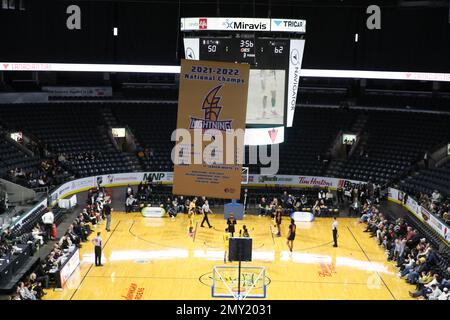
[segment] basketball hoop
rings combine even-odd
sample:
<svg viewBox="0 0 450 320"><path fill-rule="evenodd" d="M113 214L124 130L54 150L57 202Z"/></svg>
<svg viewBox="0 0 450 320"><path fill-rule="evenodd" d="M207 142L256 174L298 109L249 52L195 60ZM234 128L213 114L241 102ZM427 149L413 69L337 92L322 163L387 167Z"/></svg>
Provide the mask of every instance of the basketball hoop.
<svg viewBox="0 0 450 320"><path fill-rule="evenodd" d="M266 298L266 284L265 267L259 266L241 266L241 286L238 285L239 270L239 266L215 266L213 269L212 297L219 298L233 298L237 300L243 300L247 298Z"/></svg>

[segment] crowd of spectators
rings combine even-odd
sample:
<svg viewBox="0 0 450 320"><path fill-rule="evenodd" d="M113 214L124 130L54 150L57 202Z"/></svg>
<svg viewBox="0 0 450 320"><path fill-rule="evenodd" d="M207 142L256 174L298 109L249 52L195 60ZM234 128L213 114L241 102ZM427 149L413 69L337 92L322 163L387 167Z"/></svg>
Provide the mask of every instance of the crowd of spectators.
<svg viewBox="0 0 450 320"><path fill-rule="evenodd" d="M259 200L258 205L259 215L273 215L277 207L281 206L284 214L288 215L293 212L298 211L310 211L316 216L321 216L334 214L348 204L350 216L359 216L364 207L373 203L378 204L381 198L381 186L369 183L367 184L350 184L344 187L338 187L335 195L330 188L321 188L315 197L304 193L295 196L293 192L289 193L285 190L280 197L273 197L270 201L264 196Z"/></svg>
<svg viewBox="0 0 450 320"><path fill-rule="evenodd" d="M19 253L23 250L16 245L23 244L28 244L32 245L33 252L37 250L41 246L44 244L43 238L33 232L25 233L19 235L15 235L9 227L0 235L0 259L4 259L8 264L13 255Z"/></svg>
<svg viewBox="0 0 450 320"><path fill-rule="evenodd" d="M29 188L52 187L64 182L60 179L57 178L64 175L65 170L60 164L57 158L49 158L40 162L38 167L27 170L17 167L9 172L8 179L14 182L25 186Z"/></svg>
<svg viewBox="0 0 450 320"><path fill-rule="evenodd" d="M50 240L56 240L50 252L42 262L38 266L34 272L27 277L25 281L18 283L15 293L11 297L11 299L18 300L40 300L45 294L44 289L49 288L50 283L56 282L56 275L58 271L76 248L81 248L88 238L91 233L104 219L104 213L103 208L110 198L104 188L98 188L94 190L90 190L86 206L73 222L68 228L63 236L58 239L56 237L56 227L51 218L52 214L51 210L44 214L42 218L42 222L37 224L31 232L31 236L34 241L42 245ZM7 231L1 239L3 244L3 237L7 240L12 236ZM47 225L53 225L50 234Z"/></svg>
<svg viewBox="0 0 450 320"><path fill-rule="evenodd" d="M101 158L101 152L97 151L87 151L89 152L71 153L62 153L58 155L58 160L61 164L62 163L73 161L93 161L99 158Z"/></svg>
<svg viewBox="0 0 450 320"><path fill-rule="evenodd" d="M125 211L128 212L137 211L146 206L153 204L162 204L166 205L164 201L159 198L160 190L158 190L162 188L162 182L155 182L150 179L150 180L143 181L138 185L136 193L130 185L127 186L125 196ZM178 201L177 197L173 197L173 201Z"/></svg>
<svg viewBox="0 0 450 320"><path fill-rule="evenodd" d="M444 221L448 225L450 225L450 197L444 197L438 190L434 190L432 194L430 195L424 193L420 193L418 201L420 205L424 207L430 211L430 213Z"/></svg>
<svg viewBox="0 0 450 320"><path fill-rule="evenodd" d="M404 278L406 282L416 286L416 290L410 293L410 297L432 300L449 300L449 295L448 291L450 288L450 268L442 270L439 263L439 258L435 248L416 230L410 226L402 219L390 220L373 205L361 218L361 222L366 222L367 226L365 232L369 232L385 250L387 259L394 262L399 269L399 277Z"/></svg>

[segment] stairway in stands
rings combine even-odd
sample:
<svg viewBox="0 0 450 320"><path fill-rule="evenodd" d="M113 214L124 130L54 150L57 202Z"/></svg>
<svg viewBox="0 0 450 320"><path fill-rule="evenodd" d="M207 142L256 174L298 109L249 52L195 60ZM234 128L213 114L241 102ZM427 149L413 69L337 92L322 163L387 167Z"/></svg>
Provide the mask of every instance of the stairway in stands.
<svg viewBox="0 0 450 320"><path fill-rule="evenodd" d="M106 125L102 133L107 141L108 144L112 144L115 146L116 150L120 152L125 155L128 162L127 164L132 170L132 171L136 172L145 171L142 165L134 152L125 152L121 151L114 140L108 132L110 132L112 128L121 128L126 127L125 125L120 123L117 119L112 112L111 108L108 106L104 106L100 108L100 113L103 118ZM137 141L134 142L138 145Z"/></svg>
<svg viewBox="0 0 450 320"><path fill-rule="evenodd" d="M368 116L366 114L360 113L350 128L349 132L359 134L359 139L358 144L353 147L354 148L349 155L360 153L362 148L363 150L367 142L367 137L365 133L365 128L368 120ZM328 165L324 171L324 176L336 177L340 177L340 173L345 168L346 159L331 159Z"/></svg>

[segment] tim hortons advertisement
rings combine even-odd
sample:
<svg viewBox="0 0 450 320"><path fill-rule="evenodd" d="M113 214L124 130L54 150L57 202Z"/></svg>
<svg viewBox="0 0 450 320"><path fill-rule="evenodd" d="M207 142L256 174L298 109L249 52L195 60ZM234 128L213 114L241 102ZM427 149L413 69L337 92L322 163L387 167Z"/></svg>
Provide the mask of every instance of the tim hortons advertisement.
<svg viewBox="0 0 450 320"><path fill-rule="evenodd" d="M177 124L177 129L172 138L178 141L172 154L175 162L174 169L173 193L186 195L205 196L228 199L238 199L240 195L242 165L249 75L249 64L243 64L189 60L182 60L181 66Z"/></svg>
<svg viewBox="0 0 450 320"><path fill-rule="evenodd" d="M352 184L359 184L364 182L359 181L325 177L306 176L284 175L268 176L251 174L253 175L249 175L248 183L252 185L271 185L305 187L328 187L332 189L335 189L340 187L344 188Z"/></svg>

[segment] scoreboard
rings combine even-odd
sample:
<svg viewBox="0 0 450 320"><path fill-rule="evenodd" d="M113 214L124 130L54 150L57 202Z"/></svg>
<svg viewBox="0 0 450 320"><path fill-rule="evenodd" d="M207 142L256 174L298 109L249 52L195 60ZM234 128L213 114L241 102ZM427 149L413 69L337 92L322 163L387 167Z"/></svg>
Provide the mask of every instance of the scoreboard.
<svg viewBox="0 0 450 320"><path fill-rule="evenodd" d="M292 126L295 109L304 45L305 20L297 20L254 18L181 18L181 29L184 33L184 49L186 59L207 60L250 64L250 72L246 119L245 145L254 145L276 144L284 141L284 128Z"/></svg>
<svg viewBox="0 0 450 320"><path fill-rule="evenodd" d="M273 69L286 68L289 62L289 49L290 39L284 39L259 38L255 39L254 35L237 34L229 37L200 37L200 56L202 60L209 60L246 63L250 64L251 68L268 69Z"/></svg>

